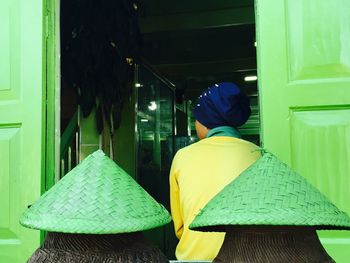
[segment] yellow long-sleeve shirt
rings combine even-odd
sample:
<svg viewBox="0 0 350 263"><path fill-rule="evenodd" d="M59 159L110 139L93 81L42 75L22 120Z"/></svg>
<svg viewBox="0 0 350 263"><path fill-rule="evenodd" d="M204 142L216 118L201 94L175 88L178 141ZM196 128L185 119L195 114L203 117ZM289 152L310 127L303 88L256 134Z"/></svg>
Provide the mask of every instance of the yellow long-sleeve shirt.
<svg viewBox="0 0 350 263"><path fill-rule="evenodd" d="M224 240L225 233L202 232L189 230L188 227L200 210L219 192L242 172L260 157L260 153L257 146L249 142L237 138L222 136L214 136L202 140L178 151L174 158L171 169L170 176L170 188L171 210L176 236L180 239L176 249L176 257L180 260L213 260L218 253Z"/></svg>

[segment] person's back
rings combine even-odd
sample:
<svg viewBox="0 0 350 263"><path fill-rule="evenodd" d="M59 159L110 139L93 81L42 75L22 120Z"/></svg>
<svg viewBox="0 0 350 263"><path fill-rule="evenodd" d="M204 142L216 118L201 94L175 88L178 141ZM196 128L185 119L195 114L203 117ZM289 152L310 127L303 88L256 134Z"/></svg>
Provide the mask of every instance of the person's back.
<svg viewBox="0 0 350 263"><path fill-rule="evenodd" d="M255 145L246 141L236 138L220 136L217 136L204 139L192 145L185 147L177 153L174 159L170 178L170 182L172 190L172 213L176 234L180 240L176 250L176 256L178 259L197 260L211 260L216 256L220 249L224 239L224 233L208 233L189 230L188 227L200 210L219 192L242 172L259 158L260 154Z"/></svg>
<svg viewBox="0 0 350 263"><path fill-rule="evenodd" d="M213 260L220 249L224 239L225 233L208 233L189 230L188 226L203 207L220 191L261 156L257 146L241 139L238 131L234 128L246 122L250 114L249 101L238 89L233 83L223 83L214 86L203 93L194 111L196 122L196 128L198 136L201 140L178 151L173 161L170 176L170 189L171 209L176 235L180 239L175 252L178 260ZM232 117L236 119L231 121Z"/></svg>

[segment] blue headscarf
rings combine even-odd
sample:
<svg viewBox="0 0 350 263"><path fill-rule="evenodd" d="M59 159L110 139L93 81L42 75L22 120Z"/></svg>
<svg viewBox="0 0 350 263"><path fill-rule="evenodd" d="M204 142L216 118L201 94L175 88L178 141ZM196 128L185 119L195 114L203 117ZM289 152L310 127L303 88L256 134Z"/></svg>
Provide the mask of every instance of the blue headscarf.
<svg viewBox="0 0 350 263"><path fill-rule="evenodd" d="M194 108L193 112L195 119L205 126L210 129L221 126L227 126L238 127L244 124L248 119L251 113L249 102L249 98L234 84L229 82L223 82L215 85L205 90L200 96L197 103Z"/></svg>

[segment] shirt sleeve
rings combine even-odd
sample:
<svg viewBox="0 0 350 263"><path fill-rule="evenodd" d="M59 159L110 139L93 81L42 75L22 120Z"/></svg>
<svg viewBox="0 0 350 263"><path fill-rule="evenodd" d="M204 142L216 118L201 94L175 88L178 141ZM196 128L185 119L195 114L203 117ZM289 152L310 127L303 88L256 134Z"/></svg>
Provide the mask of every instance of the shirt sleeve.
<svg viewBox="0 0 350 263"><path fill-rule="evenodd" d="M171 168L169 180L170 182L170 198L171 212L174 225L175 233L178 239L180 239L183 233L183 226L184 226L180 205L180 194L178 182L177 180L179 171L177 167L178 157L178 153L174 158Z"/></svg>

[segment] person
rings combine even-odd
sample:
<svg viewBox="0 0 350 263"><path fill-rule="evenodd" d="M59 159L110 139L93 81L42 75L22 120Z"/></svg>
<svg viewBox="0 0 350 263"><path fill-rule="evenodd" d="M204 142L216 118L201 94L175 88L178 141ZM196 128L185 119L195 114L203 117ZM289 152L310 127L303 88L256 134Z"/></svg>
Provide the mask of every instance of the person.
<svg viewBox="0 0 350 263"><path fill-rule="evenodd" d="M173 160L170 173L170 197L171 211L176 235L179 240L175 253L178 260L213 260L218 253L224 241L225 233L191 231L188 227L200 210L220 191L260 157L259 147L242 139L237 127L243 125L248 119L251 113L248 97L234 84L229 82L225 82L214 85L203 92L193 110L195 121L196 132L200 140L195 143L181 149L177 152Z"/></svg>

